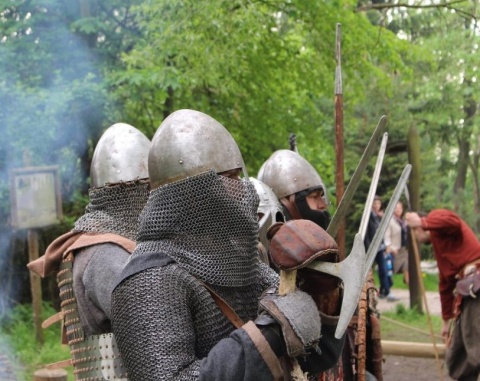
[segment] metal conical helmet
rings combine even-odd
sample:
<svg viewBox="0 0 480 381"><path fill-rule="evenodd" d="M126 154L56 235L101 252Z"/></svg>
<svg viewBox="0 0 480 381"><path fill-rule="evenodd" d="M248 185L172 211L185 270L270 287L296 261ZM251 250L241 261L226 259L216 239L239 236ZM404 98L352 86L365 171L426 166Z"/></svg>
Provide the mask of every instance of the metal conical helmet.
<svg viewBox="0 0 480 381"><path fill-rule="evenodd" d="M305 159L296 152L289 150L278 150L272 154L268 160L262 166L258 174L258 179L270 187L278 198L281 199L295 193L315 187L321 187L325 190L325 186L320 176L313 166Z"/></svg>
<svg viewBox="0 0 480 381"><path fill-rule="evenodd" d="M117 123L108 128L101 137L95 149L91 165L91 185L94 187L102 187L108 184L112 184L148 178L148 153L150 146L150 141L141 131L130 125L123 123Z"/></svg>
<svg viewBox="0 0 480 381"><path fill-rule="evenodd" d="M159 186L212 170L219 173L235 169L242 168L245 177L247 177L242 156L236 142L224 126L210 116L198 111L186 109L182 109L170 114L160 125L153 138L148 160L150 179L152 190Z"/></svg>

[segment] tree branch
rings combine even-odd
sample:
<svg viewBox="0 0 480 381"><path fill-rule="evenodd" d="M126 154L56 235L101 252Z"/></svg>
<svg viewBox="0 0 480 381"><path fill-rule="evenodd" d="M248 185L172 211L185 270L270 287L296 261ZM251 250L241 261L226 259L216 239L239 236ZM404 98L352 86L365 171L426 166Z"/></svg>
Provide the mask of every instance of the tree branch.
<svg viewBox="0 0 480 381"><path fill-rule="evenodd" d="M358 12L363 12L371 10L379 10L397 8L401 8L399 7L418 9L437 8L441 8L445 7L451 9L455 9L452 5L466 2L468 0L451 0L453 1L436 4L424 4L426 5L418 4L412 4L400 2L398 3L381 3L369 4L357 7L355 11Z"/></svg>

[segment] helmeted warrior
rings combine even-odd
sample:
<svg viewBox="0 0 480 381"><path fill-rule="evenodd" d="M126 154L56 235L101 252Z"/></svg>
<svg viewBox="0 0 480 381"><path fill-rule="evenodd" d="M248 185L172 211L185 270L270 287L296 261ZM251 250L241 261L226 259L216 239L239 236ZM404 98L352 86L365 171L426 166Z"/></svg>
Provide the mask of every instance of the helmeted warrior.
<svg viewBox="0 0 480 381"><path fill-rule="evenodd" d="M295 151L282 149L274 152L261 167L257 177L271 188L283 206L287 219L306 219L314 222L322 228L326 229L330 220L326 190L324 183L317 171L308 161ZM301 288L311 293L313 288L319 288L315 300L320 311L324 314L324 329L334 330L340 307L340 279L304 268L298 275ZM341 363L337 370L331 370L329 375L322 375L321 378L338 380L343 378ZM342 349L343 339L336 341L328 342ZM338 256L328 258L333 262L338 262Z"/></svg>
<svg viewBox="0 0 480 381"><path fill-rule="evenodd" d="M62 312L65 330L64 340L69 344L74 368L75 380L95 380L128 379L111 328L111 295L115 281L134 248L139 216L148 198L149 187L147 161L150 142L146 136L134 127L123 123L117 123L107 129L101 137L95 149L91 166L91 187L89 191L90 201L83 216L77 220L72 231L63 235L50 244L44 256L27 266L44 277L54 271L58 271L57 277L60 293Z"/></svg>
<svg viewBox="0 0 480 381"><path fill-rule="evenodd" d="M316 371L332 366L339 354L334 359L326 359L315 350L320 334L320 319L316 306L308 294L298 291L283 297L263 291L278 284L278 275L258 259L257 247L258 227L257 209L259 200L252 183L239 177L245 169L240 150L231 135L219 122L205 114L192 110L178 110L163 121L152 140L148 164L152 190L147 204L141 216L137 247L127 263L112 296L112 314L113 328L131 380L280 380L284 378L279 359L283 354L297 356L303 354L299 360L304 368ZM301 344L293 349L292 340Z"/></svg>
<svg viewBox="0 0 480 381"><path fill-rule="evenodd" d="M331 219L327 209L329 204L324 183L317 171L309 162L296 152L292 150L278 150L273 153L261 167L258 174L258 179L262 181L272 189L284 207L286 219L309 219L326 230ZM339 279L325 274L320 274L306 268L299 271L297 276L301 289L313 295L319 310L322 314L323 329L326 333L334 328L341 304L342 294L341 283ZM355 342L356 330L356 321L354 316L346 334L340 341L330 340L325 344L342 348L346 337L347 341L343 355L343 360L339 361L333 368L313 378L320 381L327 380L351 380L355 379L356 346ZM382 361L371 355L375 364L371 365L372 358L367 366L369 370L376 375L381 375L381 369L375 361ZM379 338L379 330L378 319L370 322ZM368 281L368 290L374 291L373 281ZM338 257L325 258L333 262L338 262ZM373 377L371 373L367 371L367 377ZM375 340L375 345L379 346L379 340ZM371 351L377 351L374 347ZM374 315L371 319L376 319ZM313 293L314 288L317 292Z"/></svg>
<svg viewBox="0 0 480 381"><path fill-rule="evenodd" d="M282 206L270 187L256 178L250 177L250 181L254 184L256 190L259 197L259 204L257 214L258 214L259 232L259 254L262 261L267 264L271 264L268 257L269 240L267 236L268 229L274 224L278 222L285 222L285 217L283 213Z"/></svg>
<svg viewBox="0 0 480 381"><path fill-rule="evenodd" d="M287 219L307 219L314 222L324 229L326 229L330 218L328 210L328 201L324 183L317 171L309 162L296 152L289 150L278 150L272 154L268 160L263 164L258 174L258 179L270 187L284 207Z"/></svg>

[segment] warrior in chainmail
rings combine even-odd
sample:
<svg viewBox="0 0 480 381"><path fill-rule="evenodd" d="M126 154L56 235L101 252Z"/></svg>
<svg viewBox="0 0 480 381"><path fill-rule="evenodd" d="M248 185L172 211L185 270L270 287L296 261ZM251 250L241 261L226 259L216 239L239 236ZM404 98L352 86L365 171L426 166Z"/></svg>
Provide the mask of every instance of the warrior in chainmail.
<svg viewBox="0 0 480 381"><path fill-rule="evenodd" d="M278 150L272 154L262 166L257 177L271 188L283 206L286 219L309 219L324 229L327 229L330 219L325 185L317 171L307 160L293 150ZM326 353L331 352L335 353L343 348L342 358L330 369L309 379L319 381L330 380L334 381L349 380L355 380L357 355L355 346L356 326L357 322L356 317L353 318L346 334L342 339L336 340L331 333L335 328L340 310L342 295L341 283L339 279L326 274L322 274L305 268L297 273L301 289L313 296L322 316L322 329L324 333L319 345ZM381 376L377 366L367 369L376 375ZM377 378L367 371L367 379L373 380ZM333 262L338 262L339 257L332 257L328 259ZM369 292L374 291L373 287L369 287ZM347 337L347 345L343 346ZM376 352L374 347L370 353ZM370 281L369 286L374 284ZM373 345L377 345L376 341Z"/></svg>
<svg viewBox="0 0 480 381"><path fill-rule="evenodd" d="M150 142L143 133L130 125L118 123L107 129L101 137L95 149L91 166L91 178L92 186L89 192L90 201L86 208L85 214L77 220L72 230L58 238L49 245L44 256L28 265L31 270L45 276L54 271L58 272L57 278L59 287L66 340L70 346L74 370L75 380L93 380L128 379L111 328L111 295L115 281L135 246L139 216L148 199L149 189L147 158Z"/></svg>
<svg viewBox="0 0 480 381"><path fill-rule="evenodd" d="M132 381L162 380L287 380L278 357L293 354L291 342L300 342L301 364L304 370L319 371L333 364L321 362L322 356L315 350L321 333L320 319L314 300L301 290L281 298L263 291L278 284L278 275L258 259L257 247L258 227L257 207L259 200L252 183L239 177L241 171L247 179L242 157L237 145L227 130L217 121L205 114L192 110L178 110L165 119L152 140L148 164L152 190L146 206L141 215L137 247L127 262L112 295L112 327Z"/></svg>
<svg viewBox="0 0 480 381"><path fill-rule="evenodd" d="M316 170L309 162L296 152L291 150L278 150L272 154L268 160L262 165L258 175L259 180L270 186L282 205L287 219L309 219L324 229L328 227L330 217L327 209L328 203L325 186L323 181ZM301 281L300 287L305 291L311 293L316 289L321 291L315 293L315 299L320 310L324 315L322 321L324 325L324 330L334 330L341 303L341 292L339 279L326 274L320 274L315 271L305 268L300 271L297 276ZM341 360L335 367L312 379L320 381L325 380L343 380L343 368ZM332 334L323 338L324 350L336 351L343 346L344 339L338 340L334 339ZM337 256L329 259L334 262L338 261Z"/></svg>

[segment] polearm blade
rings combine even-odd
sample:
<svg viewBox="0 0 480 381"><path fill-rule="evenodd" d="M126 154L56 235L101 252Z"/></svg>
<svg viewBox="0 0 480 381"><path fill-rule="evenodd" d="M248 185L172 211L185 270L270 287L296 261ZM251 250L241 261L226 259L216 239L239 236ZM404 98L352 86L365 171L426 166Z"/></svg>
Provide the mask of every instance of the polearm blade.
<svg viewBox="0 0 480 381"><path fill-rule="evenodd" d="M335 133L336 171L335 175L336 181L336 187L337 207L339 200L343 200L344 190L344 152L343 123L343 91L341 65L341 24L337 22L336 29L336 59L335 82L335 93L334 97L335 109ZM345 221L343 217L338 224L336 239L341 259L345 254Z"/></svg>
<svg viewBox="0 0 480 381"><path fill-rule="evenodd" d="M362 287L365 283L369 271L371 267L390 220L392 218L395 207L402 193L411 172L411 166L409 163L404 169L391 198L385 213L366 254L362 237L360 233L356 234L352 250L345 260L338 263L334 263L319 261L314 261L307 265L308 268L335 276L343 280L344 286L344 295L341 307L339 321L336 328L335 335L336 339L342 337L357 307Z"/></svg>
<svg viewBox="0 0 480 381"><path fill-rule="evenodd" d="M343 261L336 263L318 261L314 261L307 265L308 268L335 276L341 279L343 283L344 291L339 317L335 333L335 338L340 339L345 332L357 307L362 287L365 282L363 275L365 272L366 260L364 243L358 232L355 237L352 249L349 255Z"/></svg>
<svg viewBox="0 0 480 381"><path fill-rule="evenodd" d="M362 176L375 149L378 138L384 131L386 126L387 120L386 116L382 116L379 121L354 172L343 196L333 216L327 229L327 231L332 237L336 237L340 224L347 212L351 204L351 202L359 184Z"/></svg>
<svg viewBox="0 0 480 381"><path fill-rule="evenodd" d="M371 267L372 266L379 247L384 237L385 232L392 217L397 203L399 200L403 192L411 172L412 164L407 164L404 169L390 200L384 214L366 254L367 258L365 277L366 278Z"/></svg>
<svg viewBox="0 0 480 381"><path fill-rule="evenodd" d="M371 211L377 188L381 170L386 149L388 138L388 133L384 133L381 144L374 171L367 199L365 204L360 226L359 232L364 240L368 224L369 218Z"/></svg>

